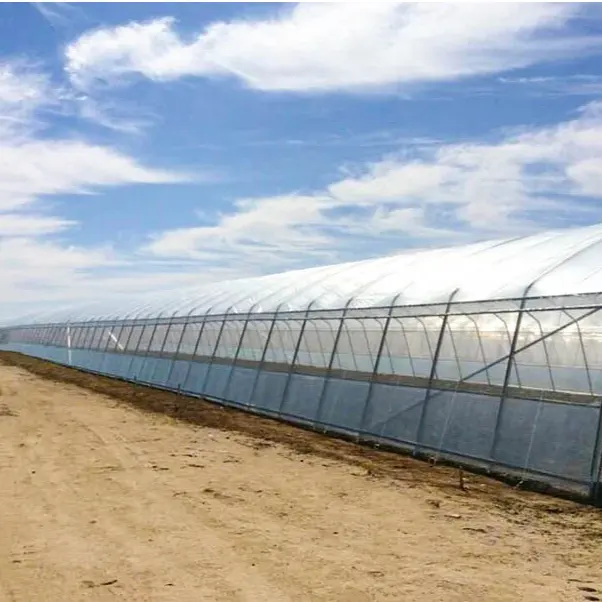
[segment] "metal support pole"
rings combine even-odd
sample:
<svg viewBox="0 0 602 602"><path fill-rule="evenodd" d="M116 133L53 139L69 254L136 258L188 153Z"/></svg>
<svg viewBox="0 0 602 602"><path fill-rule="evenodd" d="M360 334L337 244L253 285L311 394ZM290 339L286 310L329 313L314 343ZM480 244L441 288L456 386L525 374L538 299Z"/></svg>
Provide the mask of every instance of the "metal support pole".
<svg viewBox="0 0 602 602"><path fill-rule="evenodd" d="M462 374L461 365L458 356L457 348L455 342L453 331L450 327L449 332L449 335L454 355L456 366L458 373L458 383L462 378ZM446 324L447 329L449 326L449 319Z"/></svg>
<svg viewBox="0 0 602 602"><path fill-rule="evenodd" d="M210 314L213 308L210 308L205 314L203 318L197 339L194 346L192 356L187 369L185 378L183 379L181 387L178 387L182 390L187 391L187 384L190 374L192 368L192 364L195 360L196 355L201 342L205 327L208 322L207 318ZM188 326L189 322L185 325Z"/></svg>
<svg viewBox="0 0 602 602"><path fill-rule="evenodd" d="M547 363L548 373L552 390L555 391L556 389L553 376L552 366L547 345L547 341L544 337L544 332L540 321L533 315L529 316L536 322L537 322L540 333L540 339L542 342L545 358Z"/></svg>
<svg viewBox="0 0 602 602"><path fill-rule="evenodd" d="M278 313L282 305L283 304L279 304L275 312L269 328L266 340L260 360L256 369L256 373L249 397L249 405L252 405L260 375L265 364L265 360L272 335L275 328L275 325L278 319Z"/></svg>
<svg viewBox="0 0 602 602"><path fill-rule="evenodd" d="M416 377L416 370L414 364L414 360L412 356L412 351L405 327L403 323L403 318L395 318L399 323L403 338L404 339L408 355L408 359L413 377ZM393 373L395 373L393 367Z"/></svg>
<svg viewBox="0 0 602 602"><path fill-rule="evenodd" d="M213 367L214 362L216 355L218 349L220 344L222 335L224 331L228 316L233 306L230 306L227 310L223 317L221 325L215 345L213 350L205 377L203 382L202 391L203 395L205 393Z"/></svg>
<svg viewBox="0 0 602 602"><path fill-rule="evenodd" d="M158 359L163 359L163 355L166 343L169 336L169 333L174 322L177 311L175 311L171 316L167 324L167 328L158 354ZM158 364L157 361L148 382L154 383ZM152 346L153 339L150 344Z"/></svg>
<svg viewBox="0 0 602 602"><path fill-rule="evenodd" d="M535 415L533 421L527 452L523 466L523 470L521 480L523 482L528 471L530 461L538 422L544 402L543 401L543 391L540 398L537 402L537 407Z"/></svg>
<svg viewBox="0 0 602 602"><path fill-rule="evenodd" d="M49 346L53 345L54 341L54 338L57 333L59 329L59 325L52 325L47 328L47 334L45 343L48 347Z"/></svg>
<svg viewBox="0 0 602 602"><path fill-rule="evenodd" d="M448 409L445 420L441 435L439 439L439 443L435 452L433 460L436 462L439 459L441 451L443 451L447 431L455 405L458 389L457 384L453 393L452 398L448 405Z"/></svg>
<svg viewBox="0 0 602 602"><path fill-rule="evenodd" d="M280 416L287 400L290 388L290 384L295 364L297 360L301 344L308 320L311 309L315 301L312 301L308 306L301 324L300 331L288 372L287 379L280 404L279 403L278 413Z"/></svg>
<svg viewBox="0 0 602 602"><path fill-rule="evenodd" d="M86 321L82 323L82 334L79 341L79 346L81 350L86 350L86 346L88 339L92 333L92 327L90 326L90 322Z"/></svg>
<svg viewBox="0 0 602 602"><path fill-rule="evenodd" d="M181 346L183 342L187 327L191 316L195 310L193 307L188 313L184 319L184 321L182 324L182 329L172 360L169 371L167 376L166 383L169 383L171 379L175 365L180 356L180 352ZM189 364L190 367L190 361Z"/></svg>
<svg viewBox="0 0 602 602"><path fill-rule="evenodd" d="M444 339L450 310L453 300L459 289L455 289L448 300L442 322L433 358L425 396L423 403L417 430L416 443L413 453L416 454L420 448L420 444L422 440L427 407L431 397L432 387L436 377L437 364Z"/></svg>
<svg viewBox="0 0 602 602"><path fill-rule="evenodd" d="M107 340L103 350L104 356L98 372L106 373L105 366L107 362L107 358L109 354L109 345L112 340L116 340L113 334L113 329L118 322L117 320L113 320L110 324L105 326L105 330L107 334Z"/></svg>
<svg viewBox="0 0 602 602"><path fill-rule="evenodd" d="M94 350L94 346L96 335L99 330L101 331L101 329L98 325L97 323L97 319L96 318L91 322L92 324L91 331L91 335L87 341L87 343L86 341L87 347L86 346L87 351L92 351Z"/></svg>
<svg viewBox="0 0 602 602"><path fill-rule="evenodd" d="M249 324L250 318L258 304L254 304L250 309L246 316L236 351L235 352L228 376L223 396L224 399L228 400L229 390L233 373L239 357L240 352L242 348L244 338ZM236 401L235 399L230 401Z"/></svg>
<svg viewBox="0 0 602 602"><path fill-rule="evenodd" d="M353 363L354 371L359 372L360 368L358 364L355 351L354 346L353 336L351 336L349 328L347 328L347 340L349 345L350 353L351 358ZM349 322L344 323L347 325Z"/></svg>
<svg viewBox="0 0 602 602"><path fill-rule="evenodd" d="M579 322L575 323L579 340L579 344L584 364L588 385L588 389L591 396L594 397L593 384L588 360L581 329ZM574 317L567 311L563 309L562 311L571 319Z"/></svg>
<svg viewBox="0 0 602 602"><path fill-rule="evenodd" d="M182 328L174 351L166 379L166 385L170 382L177 359L178 359L180 347L183 340L184 335L190 314L189 313L181 324ZM169 331L168 334L169 337Z"/></svg>
<svg viewBox="0 0 602 602"><path fill-rule="evenodd" d="M518 312L517 319L509 352L501 394L500 401L496 414L496 418L492 442L489 455L490 459L494 459L499 437L500 422L502 417L504 404L506 399L510 381L515 354L517 349L521 325L526 303L528 290L527 290L521 302Z"/></svg>
<svg viewBox="0 0 602 602"><path fill-rule="evenodd" d="M89 321L87 321L82 323L82 334L80 338L79 347L81 351L79 355L79 361L76 361L76 365L81 368L86 367L87 363L86 357L86 353L88 341L93 335L94 330Z"/></svg>
<svg viewBox="0 0 602 602"><path fill-rule="evenodd" d="M335 335L333 346L326 372L323 385L318 403L314 425L316 426L322 422L322 414L323 404L325 399L328 386L331 381L331 376L335 359L336 358L338 346L345 323L345 319L349 308L354 298L352 297L346 303L341 314L339 326Z"/></svg>
<svg viewBox="0 0 602 602"><path fill-rule="evenodd" d="M145 331L147 324L145 320L140 320L140 312L136 317L132 326L132 330L128 339L128 344L134 332L139 326L142 329L134 350L132 351L126 374L125 375L126 379L129 379L129 375L135 358L137 356L141 341ZM144 324L135 324L139 321L144 321ZM134 376L134 380L137 381L137 376L138 375ZM128 350L126 345L126 351Z"/></svg>
<svg viewBox="0 0 602 602"><path fill-rule="evenodd" d="M105 326L103 317L96 317L96 326L90 346L90 351L92 352L90 355L91 361L89 369L99 372L102 365L100 361L95 361L101 359L97 352L100 352Z"/></svg>
<svg viewBox="0 0 602 602"><path fill-rule="evenodd" d="M137 320L138 314L134 314L134 315L131 319L130 330L127 336L124 347L124 354L128 355L129 353L129 344L134 331L135 322L136 318ZM127 328L127 325L124 325L124 328Z"/></svg>
<svg viewBox="0 0 602 602"><path fill-rule="evenodd" d="M118 353L126 354L126 345L122 345L120 342L120 338L126 327L127 322L131 315L131 311L123 318L114 322L110 329L106 347L105 348L105 362L109 356L110 355L117 356ZM109 351L109 343L111 340L114 344L113 348ZM104 362L101 369L105 372L105 364ZM118 329L115 334L117 327Z"/></svg>
<svg viewBox="0 0 602 602"><path fill-rule="evenodd" d="M377 351L377 355L374 364L367 391L366 398L362 412L360 422L358 426L357 436L358 440L366 433L364 426L368 413L369 408L372 397L375 381L377 377L383 350L385 346L388 332L391 321L393 317L393 311L396 303L401 293L398 293L392 301L384 324L381 337Z"/></svg>
<svg viewBox="0 0 602 602"><path fill-rule="evenodd" d="M86 346L87 351L93 351L94 349L95 339L98 331L102 331L101 327L99 327L97 323L96 317L92 322L91 335L87 341L87 348Z"/></svg>
<svg viewBox="0 0 602 602"><path fill-rule="evenodd" d="M156 320L149 339L148 341L146 350L142 350L144 353L142 363L141 362L140 374L144 373L145 364L147 361L151 352L151 349L155 335L160 325L160 320L164 317L164 312L160 312L155 319ZM139 342L139 347L143 336L146 328L142 331L142 335ZM150 380L147 379L141 382L151 383Z"/></svg>
<svg viewBox="0 0 602 602"><path fill-rule="evenodd" d="M469 315L465 316L472 322L475 327L475 330L479 344L479 347L483 364L483 365L487 365L487 361L484 349L480 330L477 323L473 317ZM488 371L486 371L486 376L487 382L490 386L491 384L490 376ZM460 378L464 377L460 373Z"/></svg>
<svg viewBox="0 0 602 602"><path fill-rule="evenodd" d="M414 316L413 318L421 325L422 329L428 349L429 355L431 362L434 357L436 349L433 350L429 334L429 330L425 325L423 320L424 316L420 317L421 316ZM431 367L432 369L432 362ZM439 333L440 335L440 330Z"/></svg>
<svg viewBox="0 0 602 602"><path fill-rule="evenodd" d="M85 331L83 327L81 322L75 327L75 334L72 338L72 348L79 349L84 336Z"/></svg>
<svg viewBox="0 0 602 602"><path fill-rule="evenodd" d="M598 502L602 501L602 486L601 482L602 474L602 456L601 452L602 446L602 401L598 407L598 419L596 433L596 437L592 452L592 456L590 474L590 496L593 501Z"/></svg>

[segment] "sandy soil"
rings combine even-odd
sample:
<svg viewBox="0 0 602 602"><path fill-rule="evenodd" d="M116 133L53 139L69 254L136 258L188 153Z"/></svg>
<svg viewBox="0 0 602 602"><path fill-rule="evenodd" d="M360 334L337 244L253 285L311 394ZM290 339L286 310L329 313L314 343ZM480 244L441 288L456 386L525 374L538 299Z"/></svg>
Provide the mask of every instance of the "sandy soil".
<svg viewBox="0 0 602 602"><path fill-rule="evenodd" d="M189 400L13 356L1 355L5 363L19 363L26 368L0 364L0 602L96 600L160 601L459 601L561 601L602 600L602 511L571 502L522 491L480 476L467 475L467 492L459 489L457 470L356 446L195 400L193 413Z"/></svg>

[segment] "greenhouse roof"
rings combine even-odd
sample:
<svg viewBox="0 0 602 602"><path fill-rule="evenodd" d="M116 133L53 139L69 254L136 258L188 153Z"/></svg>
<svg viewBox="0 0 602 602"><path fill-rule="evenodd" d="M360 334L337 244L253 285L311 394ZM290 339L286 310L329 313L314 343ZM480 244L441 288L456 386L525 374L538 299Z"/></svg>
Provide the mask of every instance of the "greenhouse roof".
<svg viewBox="0 0 602 602"><path fill-rule="evenodd" d="M553 231L522 237L433 250L409 251L394 256L287 272L265 276L227 281L195 288L161 293L149 301L148 295L116 299L113 304L102 303L74 306L23 317L11 322L21 324L110 319L164 317L211 314L317 310L380 307L391 305L413 305L446 303L453 297L454 302L478 301L571 295L602 292L602 224L578 229Z"/></svg>

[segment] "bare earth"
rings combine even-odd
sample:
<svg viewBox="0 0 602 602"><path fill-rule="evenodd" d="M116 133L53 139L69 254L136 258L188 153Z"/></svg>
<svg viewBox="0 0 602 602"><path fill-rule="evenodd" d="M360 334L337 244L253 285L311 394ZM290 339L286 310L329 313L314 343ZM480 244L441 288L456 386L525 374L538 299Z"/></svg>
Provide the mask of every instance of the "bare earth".
<svg viewBox="0 0 602 602"><path fill-rule="evenodd" d="M555 498L517 490L484 477L468 475L466 492L459 489L455 470L355 446L237 412L229 413L193 400L211 426L173 418L175 405L164 414L138 408L145 390L28 360L19 362L48 379L7 364L20 361L5 358L0 368L0 602L103 600L154 601L341 601L563 601L602 600L602 511ZM117 392L112 397L94 391L109 390L113 385Z"/></svg>

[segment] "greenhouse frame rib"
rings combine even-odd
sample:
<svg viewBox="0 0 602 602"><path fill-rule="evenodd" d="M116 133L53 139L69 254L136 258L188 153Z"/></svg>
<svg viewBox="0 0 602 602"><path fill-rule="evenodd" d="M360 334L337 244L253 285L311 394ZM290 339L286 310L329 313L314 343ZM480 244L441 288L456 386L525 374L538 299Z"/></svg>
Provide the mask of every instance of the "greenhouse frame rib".
<svg viewBox="0 0 602 602"><path fill-rule="evenodd" d="M118 307L111 313L82 308L30 318L0 327L0 349L15 351L95 373L197 396L328 432L559 487L596 499L600 499L602 386L602 226L442 251L434 251L226 283L174 298L167 295L160 302Z"/></svg>

